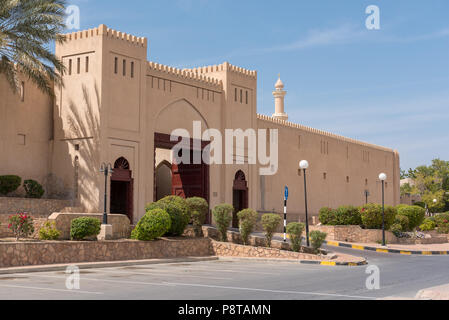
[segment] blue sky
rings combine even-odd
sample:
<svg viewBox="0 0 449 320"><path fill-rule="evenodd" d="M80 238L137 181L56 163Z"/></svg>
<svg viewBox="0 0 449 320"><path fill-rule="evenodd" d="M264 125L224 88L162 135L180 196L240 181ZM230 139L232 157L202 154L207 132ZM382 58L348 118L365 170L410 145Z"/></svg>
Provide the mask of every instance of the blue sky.
<svg viewBox="0 0 449 320"><path fill-rule="evenodd" d="M274 110L272 91L279 72L288 92L285 107L291 121L399 150L403 169L429 163L434 158L449 159L449 0L347 0L343 1L327 0L258 1L254 0L184 0L162 1L71 0L70 4L79 5L81 12L81 29L95 27L102 23L113 29L149 38L149 60L178 67L190 67L228 62L242 67L258 71L258 112L271 115ZM377 5L380 9L380 30L367 30L365 8L370 5Z"/></svg>

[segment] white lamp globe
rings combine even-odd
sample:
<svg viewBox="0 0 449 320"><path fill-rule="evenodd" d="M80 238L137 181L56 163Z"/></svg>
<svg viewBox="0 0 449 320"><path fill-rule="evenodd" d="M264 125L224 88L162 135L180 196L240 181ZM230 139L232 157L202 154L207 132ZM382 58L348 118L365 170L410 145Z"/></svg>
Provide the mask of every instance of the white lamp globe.
<svg viewBox="0 0 449 320"><path fill-rule="evenodd" d="M301 169L307 169L309 166L309 164L307 160L304 160L300 161L299 165Z"/></svg>
<svg viewBox="0 0 449 320"><path fill-rule="evenodd" d="M385 181L387 179L387 175L385 173L381 173L379 176L379 178L381 181Z"/></svg>
<svg viewBox="0 0 449 320"><path fill-rule="evenodd" d="M433 199L433 203L437 203L437 199Z"/></svg>

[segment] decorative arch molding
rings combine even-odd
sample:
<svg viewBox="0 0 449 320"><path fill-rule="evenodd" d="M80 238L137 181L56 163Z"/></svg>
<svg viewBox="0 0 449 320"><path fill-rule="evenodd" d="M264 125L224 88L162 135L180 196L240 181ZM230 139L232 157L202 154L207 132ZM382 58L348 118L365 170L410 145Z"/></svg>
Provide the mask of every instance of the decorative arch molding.
<svg viewBox="0 0 449 320"><path fill-rule="evenodd" d="M114 169L129 170L130 170L130 165L127 159L123 157L119 157L114 163Z"/></svg>
<svg viewBox="0 0 449 320"><path fill-rule="evenodd" d="M184 102L185 103L199 116L202 122L206 125L206 129L210 128L209 127L209 124L205 117L202 114L194 104L187 99L183 98L181 98L171 102L159 110L159 111L154 119L153 128L156 128L159 121L158 121L163 113L165 111L176 104Z"/></svg>

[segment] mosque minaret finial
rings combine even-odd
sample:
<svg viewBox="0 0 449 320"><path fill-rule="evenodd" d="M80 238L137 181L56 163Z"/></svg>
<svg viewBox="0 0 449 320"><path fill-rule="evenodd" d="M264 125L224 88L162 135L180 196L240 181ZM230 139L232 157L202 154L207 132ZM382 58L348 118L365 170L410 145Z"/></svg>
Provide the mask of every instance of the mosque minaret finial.
<svg viewBox="0 0 449 320"><path fill-rule="evenodd" d="M284 89L284 85L280 78L280 74L279 73L278 78L278 79L275 85L275 90L273 93L273 95L275 99L275 113L273 114L273 118L274 118L287 121L289 116L285 113L284 108L284 100L285 96L287 93Z"/></svg>

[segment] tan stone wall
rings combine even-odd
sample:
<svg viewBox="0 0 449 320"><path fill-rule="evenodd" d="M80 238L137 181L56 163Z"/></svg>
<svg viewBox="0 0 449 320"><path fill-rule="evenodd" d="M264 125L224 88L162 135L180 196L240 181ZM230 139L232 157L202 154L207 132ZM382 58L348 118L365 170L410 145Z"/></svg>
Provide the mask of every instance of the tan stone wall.
<svg viewBox="0 0 449 320"><path fill-rule="evenodd" d="M327 233L326 241L340 241L360 243L374 243L382 241L382 230L367 229L363 229L359 226L327 226L322 225L318 226L311 226L310 231L317 230ZM385 234L387 243L394 244L399 242L398 238L390 231L386 231Z"/></svg>
<svg viewBox="0 0 449 320"><path fill-rule="evenodd" d="M37 216L48 216L54 212L58 212L71 205L71 200L40 199L18 198L0 197L0 214L13 214L17 213L24 212Z"/></svg>
<svg viewBox="0 0 449 320"><path fill-rule="evenodd" d="M135 260L147 259L170 258L194 256L208 256L212 255L210 239L200 238L195 239L168 239L145 242L128 240L116 241L68 242L32 242L10 243L0 243L0 267L6 267L68 263Z"/></svg>
<svg viewBox="0 0 449 320"><path fill-rule="evenodd" d="M55 221L56 227L61 233L59 240L70 240L70 234L71 220L82 217L89 217L96 218L102 222L103 218L103 214L100 213L96 214L67 213L54 213L47 219L51 221ZM124 215L116 214L108 214L108 224L111 224L112 226L113 239L127 239L130 237L131 229L130 223L128 217Z"/></svg>

